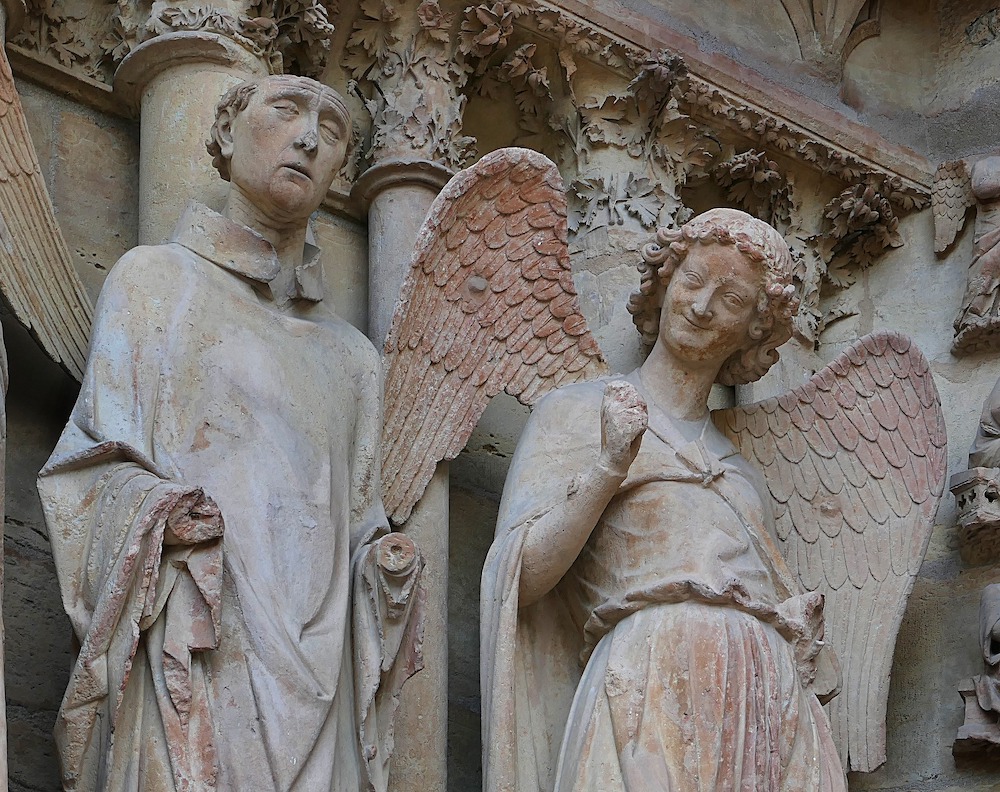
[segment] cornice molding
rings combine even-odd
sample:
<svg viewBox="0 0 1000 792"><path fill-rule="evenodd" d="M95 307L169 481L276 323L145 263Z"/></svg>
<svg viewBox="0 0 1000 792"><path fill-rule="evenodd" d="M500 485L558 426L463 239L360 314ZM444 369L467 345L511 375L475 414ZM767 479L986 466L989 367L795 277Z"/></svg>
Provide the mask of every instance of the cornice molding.
<svg viewBox="0 0 1000 792"><path fill-rule="evenodd" d="M766 78L758 72L720 53L703 52L695 40L629 10L611 0L604 0L599 5L581 0L562 0L557 4L542 0L536 0L536 8L569 16L578 24L623 45L650 51L664 49L682 58L688 68L688 80L694 96L689 96L686 111L692 116L713 124L726 123L745 136L748 130L761 132L766 145L769 137L786 136L779 148L794 158L797 149L814 149L802 158L813 167L852 170L856 167L882 175L899 177L906 189L923 198L929 196L935 166L921 154L891 141L841 112ZM813 159L817 145L825 155L818 162ZM692 101L696 96L704 97L703 102Z"/></svg>

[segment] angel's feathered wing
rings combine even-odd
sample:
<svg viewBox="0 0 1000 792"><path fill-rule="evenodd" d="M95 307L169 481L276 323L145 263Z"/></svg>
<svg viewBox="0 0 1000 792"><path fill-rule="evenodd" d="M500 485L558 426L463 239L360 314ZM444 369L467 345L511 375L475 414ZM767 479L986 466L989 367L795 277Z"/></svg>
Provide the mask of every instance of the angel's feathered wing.
<svg viewBox="0 0 1000 792"><path fill-rule="evenodd" d="M86 360L93 311L91 303L73 266L71 255L59 230L32 143L6 55L0 46L0 289L18 318L34 335L48 354L78 380L82 378Z"/></svg>
<svg viewBox="0 0 1000 792"><path fill-rule="evenodd" d="M714 413L715 422L746 458L760 467L773 499L776 538L790 569L807 589L825 593L826 640L837 652L843 672L843 691L827 705L844 768L869 772L885 762L885 714L894 644L908 596L926 550L945 477L947 461L944 418L927 360L906 336L882 331L862 338L804 384L779 397Z"/></svg>
<svg viewBox="0 0 1000 792"><path fill-rule="evenodd" d="M554 164L542 155L526 149L509 148L495 151L454 177L435 200L417 240L411 270L405 282L385 346L385 416L383 436L383 497L388 514L397 524L406 520L441 460L454 458L462 450L490 398L504 390L528 406L556 386L606 373L606 365L579 309L567 248L566 204L563 183Z"/></svg>
<svg viewBox="0 0 1000 792"><path fill-rule="evenodd" d="M942 163L935 172L932 189L932 208L935 230L935 252L940 253L946 250L953 242L964 224L967 211L976 202L972 190L971 171L966 160L955 160Z"/></svg>

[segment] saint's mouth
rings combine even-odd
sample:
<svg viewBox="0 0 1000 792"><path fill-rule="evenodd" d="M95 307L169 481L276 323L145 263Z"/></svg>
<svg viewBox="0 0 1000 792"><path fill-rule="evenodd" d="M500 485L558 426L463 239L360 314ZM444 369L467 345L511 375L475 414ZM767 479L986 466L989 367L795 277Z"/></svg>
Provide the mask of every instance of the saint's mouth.
<svg viewBox="0 0 1000 792"><path fill-rule="evenodd" d="M281 167L291 170L300 174L311 180L311 174L305 165L295 162L290 163L286 163Z"/></svg>

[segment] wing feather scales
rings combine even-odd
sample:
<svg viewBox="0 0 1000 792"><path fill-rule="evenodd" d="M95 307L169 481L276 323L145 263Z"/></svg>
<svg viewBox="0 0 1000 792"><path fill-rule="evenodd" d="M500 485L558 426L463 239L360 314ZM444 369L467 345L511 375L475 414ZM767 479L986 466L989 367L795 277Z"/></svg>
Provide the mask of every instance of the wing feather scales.
<svg viewBox="0 0 1000 792"><path fill-rule="evenodd" d="M560 382L604 374L607 368L579 310L566 245L566 215L564 189L554 165L539 154L516 148L493 152L449 182L437 198L418 237L411 268L385 347L386 380L383 485L386 507L395 523L404 522L429 480L438 461L454 457L463 448L489 397L505 389L529 404Z"/></svg>
<svg viewBox="0 0 1000 792"><path fill-rule="evenodd" d="M943 413L927 360L906 336L882 330L855 343L804 384L775 399L722 411L714 419L743 455L760 466L773 501L776 538L780 551L805 589L822 591L826 598L826 638L841 660L845 691L829 704L835 737L846 767L853 770L872 771L885 759L885 711L889 670L902 613L929 539L947 468Z"/></svg>

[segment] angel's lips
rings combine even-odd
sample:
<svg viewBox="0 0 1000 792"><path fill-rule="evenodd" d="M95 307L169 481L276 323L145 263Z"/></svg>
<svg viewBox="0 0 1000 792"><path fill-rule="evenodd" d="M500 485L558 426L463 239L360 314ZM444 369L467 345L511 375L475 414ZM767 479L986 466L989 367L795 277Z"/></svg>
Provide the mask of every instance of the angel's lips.
<svg viewBox="0 0 1000 792"><path fill-rule="evenodd" d="M707 330L711 327L707 324L700 324L692 318L686 314L682 314L683 318L690 324L697 329L702 330Z"/></svg>

